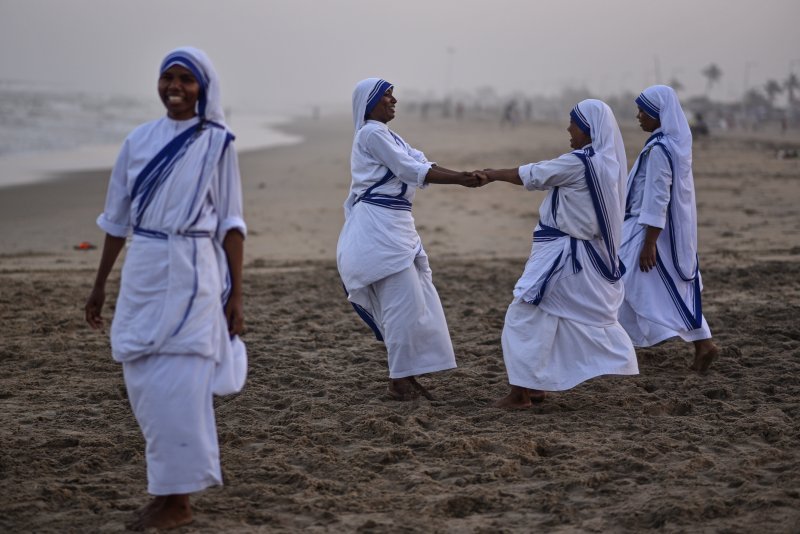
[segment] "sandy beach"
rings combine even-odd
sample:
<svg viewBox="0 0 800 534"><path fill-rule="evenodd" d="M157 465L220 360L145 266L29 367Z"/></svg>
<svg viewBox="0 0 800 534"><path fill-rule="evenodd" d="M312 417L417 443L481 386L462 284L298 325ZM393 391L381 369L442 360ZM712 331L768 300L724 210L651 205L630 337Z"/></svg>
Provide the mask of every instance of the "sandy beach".
<svg viewBox="0 0 800 534"><path fill-rule="evenodd" d="M511 292L527 258L541 196L501 182L478 190L435 185L417 194L414 212L448 319L459 369L422 378L437 399L398 403L386 397L386 353L344 299L335 266L335 250L348 186L352 122L346 117L302 120L284 129L306 139L299 144L241 154L247 225L245 284L250 374L243 393L216 400L225 486L201 493L194 500L195 522L178 532L644 532L798 532L800 513L800 159L777 159L779 148L800 148L800 133L723 134L697 140L693 149L705 313L723 355L705 376L687 370L692 348L675 340L638 352L639 377L599 377L523 412L507 413L486 406L508 388L499 338ZM37 184L0 189L0 530L7 532L121 532L132 511L147 501L143 441L128 404L120 366L111 359L108 335L90 330L83 320L83 305L92 283L104 236L94 223L103 206L108 172L91 171ZM568 149L567 124L525 124L512 129L489 121L421 120L400 110L392 127L431 159L451 168L507 167L557 156ZM622 130L631 163L646 137L630 119ZM105 317L112 317L120 263L110 281ZM74 250L82 240L99 246L94 250Z"/></svg>

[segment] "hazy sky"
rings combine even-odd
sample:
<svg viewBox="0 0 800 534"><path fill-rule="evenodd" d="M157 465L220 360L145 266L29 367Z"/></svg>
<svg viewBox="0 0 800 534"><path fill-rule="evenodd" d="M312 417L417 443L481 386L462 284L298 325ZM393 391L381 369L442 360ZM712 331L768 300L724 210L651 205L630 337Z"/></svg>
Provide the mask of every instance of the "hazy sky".
<svg viewBox="0 0 800 534"><path fill-rule="evenodd" d="M761 86L767 78L785 79L791 69L800 76L800 0L571 0L403 0L399 1L319 0L0 0L0 80L48 82L91 93L155 96L156 70L166 51L188 43L206 50L221 74L224 101L235 107L251 106L262 110L293 113L319 104L325 112L336 102L348 110L352 88L362 77L379 76L394 82L399 99L409 89L440 96L447 88L470 90L491 84L501 93L552 94L567 86L589 88L597 97L625 90L636 92L651 84L677 78L685 85L687 95L706 91L701 69L714 61L723 72L720 85L712 90L713 97L729 99L740 96L746 87Z"/></svg>

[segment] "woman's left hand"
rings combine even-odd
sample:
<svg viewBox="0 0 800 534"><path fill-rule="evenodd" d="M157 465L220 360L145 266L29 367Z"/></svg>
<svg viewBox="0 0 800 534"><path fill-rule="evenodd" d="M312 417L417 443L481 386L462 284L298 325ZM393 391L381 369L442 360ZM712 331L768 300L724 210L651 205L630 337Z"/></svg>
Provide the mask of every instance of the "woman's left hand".
<svg viewBox="0 0 800 534"><path fill-rule="evenodd" d="M229 333L232 336L244 334L244 316L241 296L231 295L225 307L225 314L228 325Z"/></svg>
<svg viewBox="0 0 800 534"><path fill-rule="evenodd" d="M657 260L657 250L656 243L645 241L640 254L639 263L640 270L643 272L648 272L656 266Z"/></svg>

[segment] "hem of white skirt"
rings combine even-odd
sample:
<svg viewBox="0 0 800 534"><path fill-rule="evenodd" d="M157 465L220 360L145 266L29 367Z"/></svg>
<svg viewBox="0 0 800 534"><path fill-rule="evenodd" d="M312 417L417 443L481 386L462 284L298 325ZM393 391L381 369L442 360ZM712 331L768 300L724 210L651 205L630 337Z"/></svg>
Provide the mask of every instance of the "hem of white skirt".
<svg viewBox="0 0 800 534"><path fill-rule="evenodd" d="M175 495L188 494L198 492L213 486L222 486L222 481L212 477L210 477L204 480L185 484L167 485L158 485L148 484L148 491L149 493L156 496Z"/></svg>
<svg viewBox="0 0 800 534"><path fill-rule="evenodd" d="M670 339L678 337L687 342L693 342L712 338L709 332L702 328L698 328L690 331L671 331L655 337L635 340L631 338L634 347L641 348L651 347Z"/></svg>
<svg viewBox="0 0 800 534"><path fill-rule="evenodd" d="M580 384L590 379L605 375L639 375L638 365L633 366L627 366L610 370L605 370L597 372L593 374L571 379L571 380L558 383L546 383L509 377L509 385L542 391L562 391L571 389Z"/></svg>
<svg viewBox="0 0 800 534"><path fill-rule="evenodd" d="M394 379L406 378L407 377L414 376L453 369L457 367L457 365L454 360L452 363L442 364L406 371L401 371L393 373L390 372L389 378Z"/></svg>

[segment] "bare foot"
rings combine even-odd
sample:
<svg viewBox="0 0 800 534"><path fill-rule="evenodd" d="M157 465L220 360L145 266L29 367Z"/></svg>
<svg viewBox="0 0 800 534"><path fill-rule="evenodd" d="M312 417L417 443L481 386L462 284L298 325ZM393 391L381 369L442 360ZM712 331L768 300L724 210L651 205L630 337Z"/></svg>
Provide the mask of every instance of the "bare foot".
<svg viewBox="0 0 800 534"><path fill-rule="evenodd" d="M135 518L137 519L149 514L151 514L156 510L160 509L163 505L163 503L167 496L159 496L161 497L156 497L149 501L147 504L133 512Z"/></svg>
<svg viewBox="0 0 800 534"><path fill-rule="evenodd" d="M134 520L125 526L131 530L141 531L148 528L167 529L173 529L191 523L193 518L188 495L156 496L150 503L134 513Z"/></svg>
<svg viewBox="0 0 800 534"><path fill-rule="evenodd" d="M542 391L525 388L517 386L512 386L508 395L491 403L492 407L509 410L515 410L531 408L534 402L542 402L546 396L546 392Z"/></svg>
<svg viewBox="0 0 800 534"><path fill-rule="evenodd" d="M709 339L695 342L695 349L696 351L694 361L689 369L702 373L706 372L714 361L719 357L720 352L717 346Z"/></svg>
<svg viewBox="0 0 800 534"><path fill-rule="evenodd" d="M546 399L547 395L545 391L529 389L528 390L529 397L532 403L541 403Z"/></svg>
<svg viewBox="0 0 800 534"><path fill-rule="evenodd" d="M423 386L416 380L416 377L411 376L413 377L409 377L412 385L418 392L421 395L427 399L427 400L431 401L435 400L432 394Z"/></svg>
<svg viewBox="0 0 800 534"><path fill-rule="evenodd" d="M410 401L419 397L419 393L412 383L409 377L397 379L390 379L387 392L392 399L399 401Z"/></svg>
<svg viewBox="0 0 800 534"><path fill-rule="evenodd" d="M435 399L427 390L427 389L418 382L414 376L397 379L390 379L387 392L394 400L403 401L408 401L416 399L421 395L430 401Z"/></svg>

